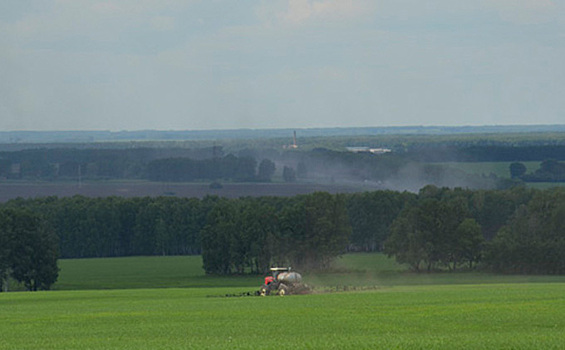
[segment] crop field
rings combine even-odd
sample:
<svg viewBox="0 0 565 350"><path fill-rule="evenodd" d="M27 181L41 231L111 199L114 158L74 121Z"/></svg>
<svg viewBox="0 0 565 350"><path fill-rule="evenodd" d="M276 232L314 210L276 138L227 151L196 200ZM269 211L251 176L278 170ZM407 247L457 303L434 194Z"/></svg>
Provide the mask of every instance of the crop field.
<svg viewBox="0 0 565 350"><path fill-rule="evenodd" d="M345 292L332 292L321 289L310 295L275 297L221 297L226 294L244 292L256 289L261 281L260 275L230 278L205 276L201 270L199 257L143 257L108 259L62 260L61 276L55 291L28 293L0 293L0 349L313 349L455 349L560 349L565 342L565 278L558 276L500 276L469 273L451 274L414 274L406 272L403 267L379 254L351 254L340 260L333 273L305 276L306 281L316 280L317 285L329 287L334 283L374 286L370 289Z"/></svg>
<svg viewBox="0 0 565 350"><path fill-rule="evenodd" d="M371 349L380 348L455 349L560 349L565 342L565 305L564 284L535 284L447 285L389 287L374 291L278 297L210 298L208 294L230 292L234 289L218 288L152 289L42 292L38 293L6 293L0 296L0 349L267 349Z"/></svg>
<svg viewBox="0 0 565 350"><path fill-rule="evenodd" d="M30 198L50 196L67 197L78 195L89 197L98 197L117 196L121 197L162 196L194 197L201 198L207 195L216 195L229 198L237 198L247 196L291 196L311 193L317 191L323 191L331 193L353 192L365 190L362 186L327 184L305 183L227 183L220 189L209 189L209 183L166 183L142 181L98 181L85 182L80 185L75 182L31 182L9 181L0 183L0 203L19 197Z"/></svg>

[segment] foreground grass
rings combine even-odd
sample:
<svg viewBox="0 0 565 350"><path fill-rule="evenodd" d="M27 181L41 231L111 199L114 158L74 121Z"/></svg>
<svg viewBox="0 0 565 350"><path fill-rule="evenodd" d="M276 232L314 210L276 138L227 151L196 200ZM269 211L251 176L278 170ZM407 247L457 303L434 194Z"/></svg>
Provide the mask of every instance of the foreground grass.
<svg viewBox="0 0 565 350"><path fill-rule="evenodd" d="M208 294L232 292L234 288L149 289L98 291L72 291L0 294L0 349L234 349L271 348L362 349L390 348L447 349L559 349L565 342L565 285L560 283L540 284L443 285L386 287L375 291L279 297L209 298Z"/></svg>
<svg viewBox="0 0 565 350"><path fill-rule="evenodd" d="M0 349L273 349L392 349L560 349L565 342L565 276L511 276L475 273L413 274L404 267L380 254L348 254L336 262L333 273L305 274L305 282L319 286L349 285L372 286L371 290L342 293L319 293L298 296L222 298L226 295L258 289L263 276L218 277L204 275L200 257L139 257L104 259L60 260L61 276L55 287L59 291L28 293L0 293Z"/></svg>

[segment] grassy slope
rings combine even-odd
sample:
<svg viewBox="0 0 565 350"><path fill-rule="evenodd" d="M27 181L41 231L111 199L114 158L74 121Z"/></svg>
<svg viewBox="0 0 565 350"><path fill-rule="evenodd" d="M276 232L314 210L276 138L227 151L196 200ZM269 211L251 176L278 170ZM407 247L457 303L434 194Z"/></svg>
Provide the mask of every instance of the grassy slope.
<svg viewBox="0 0 565 350"><path fill-rule="evenodd" d="M153 289L94 291L73 291L26 293L11 293L0 295L0 349L196 349L311 348L322 349L427 348L447 349L560 348L565 342L565 298L562 284L541 284L448 285L391 287L369 292L340 293L284 297L206 298L211 289ZM215 288L214 292L226 292L232 289Z"/></svg>
<svg viewBox="0 0 565 350"><path fill-rule="evenodd" d="M205 276L202 271L200 257L141 257L106 259L61 260L61 278L55 289L86 289L77 291L66 290L31 293L0 293L0 349L191 349L314 348L318 349L421 348L444 349L561 348L565 340L565 276L504 276L472 273L450 274L411 274L393 261L379 254L347 255L336 264L336 274L306 274L307 282L318 285L349 284L378 286L370 291L313 294L304 296L227 298L208 297L253 290L261 283L261 276L226 278ZM140 289L88 290L93 288L136 288ZM195 287L191 288L159 288L155 287Z"/></svg>

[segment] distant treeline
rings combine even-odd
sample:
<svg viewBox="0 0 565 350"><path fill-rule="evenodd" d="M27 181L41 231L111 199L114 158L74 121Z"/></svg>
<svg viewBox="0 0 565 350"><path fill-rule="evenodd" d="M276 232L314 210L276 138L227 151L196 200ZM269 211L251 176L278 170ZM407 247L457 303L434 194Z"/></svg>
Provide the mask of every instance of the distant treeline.
<svg viewBox="0 0 565 350"><path fill-rule="evenodd" d="M431 162L456 161L514 161L537 160L544 161L540 170L533 174L509 172L515 180L530 182L552 182L565 181L565 175L558 160L565 158L565 146L556 145L513 147L486 144L469 146L464 142L460 145L418 144L406 150L379 155L368 153L355 153L324 148L317 148L307 151L288 151L268 149L243 149L236 155L230 153L225 155L221 146L198 149L168 148L98 149L40 149L9 152L0 152L0 179L59 180L143 179L153 181L180 182L204 181L269 182L276 173L286 181L308 178L315 181L334 182L370 182L383 188L416 190L429 183L441 187L463 187L475 189L503 189L516 185L516 181L496 177L492 174L486 175L468 174L461 170Z"/></svg>
<svg viewBox="0 0 565 350"><path fill-rule="evenodd" d="M106 257L116 256L202 254L206 272L215 274L262 273L272 264L290 264L297 267L323 269L338 255L347 251L383 251L416 270L452 269L481 267L490 270L518 273L565 273L565 190L530 190L520 187L502 191L451 189L427 186L418 194L388 191L333 195L322 193L283 198L275 197L228 199L209 197L200 200L167 197L127 199L114 197L93 199L81 197L63 198L18 199L3 204L2 208L37 213L58 236L60 253L62 258Z"/></svg>
<svg viewBox="0 0 565 350"><path fill-rule="evenodd" d="M40 179L44 180L65 179L76 179L80 177L87 179L144 179L147 175L147 165L158 159L171 158L188 158L196 160L224 156L221 147L213 147L209 148L192 149L178 148L145 148L123 149L77 149L73 148L37 149L30 149L12 152L0 152L0 177L16 179Z"/></svg>
<svg viewBox="0 0 565 350"><path fill-rule="evenodd" d="M396 188L406 188L404 184L410 184L410 189L416 189L426 184L451 187L458 186L473 188L502 188L509 185L494 176L483 176L471 175L449 167L410 160L405 154L389 153L381 156L369 153L356 153L319 148L308 151L285 151L246 149L241 151L236 155L230 154L224 155L220 146L199 150L171 149L129 149L125 150L113 149L50 149L28 150L13 152L0 152L0 178L34 180L60 180L145 179L153 181L233 181L237 182L270 181L279 165L279 175L286 181L304 178L329 182L371 182L385 188L384 182L391 182L385 187Z"/></svg>
<svg viewBox="0 0 565 350"><path fill-rule="evenodd" d="M431 142L421 143L414 142L408 146L392 145L393 153L377 157L367 153L354 153L334 150L326 147L300 151L285 151L280 149L246 148L234 153L226 154L221 146L191 149L178 147L115 149L44 148L40 149L31 149L9 152L0 152L0 177L49 180L63 178L75 178L80 177L96 179L142 179L159 177L156 173L174 167L183 167L195 173L194 166L207 168L222 167L225 169L211 171L215 175L195 174L190 178L198 178L219 176L239 177L231 173L236 173L234 162L249 162L249 158L255 158L255 167L263 159L269 159L275 162L288 160L295 164L297 159L308 159L307 165L313 163L329 166L339 163L368 178L385 178L410 163L449 162L495 162L499 161L512 162L526 161L565 160L565 145L527 144L511 145L467 140L463 139L457 142L452 140L444 144ZM377 167L366 163L378 163Z"/></svg>

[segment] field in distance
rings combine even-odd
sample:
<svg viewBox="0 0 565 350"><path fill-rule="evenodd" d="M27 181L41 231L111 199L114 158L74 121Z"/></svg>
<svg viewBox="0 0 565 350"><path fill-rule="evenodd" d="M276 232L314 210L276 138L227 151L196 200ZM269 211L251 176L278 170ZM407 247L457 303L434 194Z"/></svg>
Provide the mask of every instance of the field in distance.
<svg viewBox="0 0 565 350"><path fill-rule="evenodd" d="M0 202L5 202L19 197L26 198L44 197L49 196L67 197L78 195L89 197L98 197L117 196L122 197L165 196L192 197L201 198L207 195L216 195L229 198L237 198L247 196L291 196L321 191L332 193L340 193L355 192L375 189L371 187L366 187L362 184L330 184L308 183L224 183L220 189L210 188L210 183L168 183L144 181L123 181L95 181L83 182L79 186L78 182L36 182L18 181L0 182Z"/></svg>
<svg viewBox="0 0 565 350"><path fill-rule="evenodd" d="M304 276L307 282L315 278L318 283L361 283L377 286L371 290L278 297L242 297L238 298L210 297L255 290L263 278L256 276L228 278L205 276L201 270L200 257L145 257L106 259L61 260L61 279L55 287L61 289L118 288L109 290L65 290L29 293L0 293L0 349L258 349L391 349L559 349L565 342L565 278L556 276L539 277L483 275L482 280L475 274L412 274L384 256L375 254L345 255L332 274Z"/></svg>
<svg viewBox="0 0 565 350"><path fill-rule="evenodd" d="M203 272L201 256L154 256L152 257L134 257L91 259L68 259L58 260L61 269L58 281L53 287L54 290L122 289L157 288L232 288L247 287L247 291L258 290L265 276L248 275L240 276L208 276ZM371 254L360 253L345 255L336 261L332 272L324 273L303 273L305 283L322 288L340 286L385 286L447 284L475 284L545 282L558 282L565 283L565 276L515 275L502 275L478 272L421 274L409 272L407 268L382 254Z"/></svg>
<svg viewBox="0 0 565 350"><path fill-rule="evenodd" d="M484 175L494 174L498 177L503 178L510 178L510 165L514 162L444 162L442 163L435 163L464 171L469 174ZM528 173L532 173L539 168L541 162L537 161L528 161L524 162L519 162L525 165Z"/></svg>
<svg viewBox="0 0 565 350"><path fill-rule="evenodd" d="M439 164L463 171L468 174L483 175L487 176L493 174L500 178L510 178L510 172L509 167L512 162L446 162L444 163L435 163ZM527 182L526 187L542 190L557 187L565 186L565 182ZM539 169L541 162L537 161L527 161L523 162L519 162L526 166L528 174L532 173Z"/></svg>

